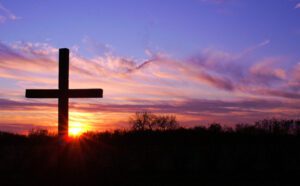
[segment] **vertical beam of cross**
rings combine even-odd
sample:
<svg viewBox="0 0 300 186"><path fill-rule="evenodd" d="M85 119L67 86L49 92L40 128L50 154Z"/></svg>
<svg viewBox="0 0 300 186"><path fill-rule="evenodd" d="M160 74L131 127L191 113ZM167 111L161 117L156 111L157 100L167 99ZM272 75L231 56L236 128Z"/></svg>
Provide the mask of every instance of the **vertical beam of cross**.
<svg viewBox="0 0 300 186"><path fill-rule="evenodd" d="M69 83L69 50L67 49L60 49L59 52L59 78L58 80L60 95L58 99L58 104L59 112L58 110L59 115L58 120L59 125L58 126L58 130L59 136L68 136L68 122L69 114L68 109L69 101L68 97Z"/></svg>
<svg viewBox="0 0 300 186"><path fill-rule="evenodd" d="M103 98L103 89L69 89L69 49L63 48L59 50L59 76L58 85L59 89L26 89L26 98L58 98L58 135L60 139L65 139L68 135L68 121L69 111L68 113L69 107L69 98Z"/></svg>

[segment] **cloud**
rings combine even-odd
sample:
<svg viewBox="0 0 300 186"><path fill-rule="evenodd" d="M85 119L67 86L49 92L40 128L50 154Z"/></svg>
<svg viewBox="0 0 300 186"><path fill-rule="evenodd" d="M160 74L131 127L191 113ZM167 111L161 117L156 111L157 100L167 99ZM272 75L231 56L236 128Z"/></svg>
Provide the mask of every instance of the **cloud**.
<svg viewBox="0 0 300 186"><path fill-rule="evenodd" d="M17 101L6 99L0 98L0 110L24 110L24 108L31 108L29 109L34 110L41 109L43 107L47 108L56 106L54 105L56 104L45 103L29 102L21 101Z"/></svg>
<svg viewBox="0 0 300 186"><path fill-rule="evenodd" d="M149 87L144 91L140 91L146 94L145 96L158 96L170 94L169 90L174 90L180 93L187 94L182 87L190 86L209 87L215 91L241 92L255 94L254 90L263 89L265 90L269 88L271 92L277 89L284 94L275 94L286 98L287 91L296 94L298 72L285 69L279 64L283 64L285 59L278 57L271 57L256 61L252 65L248 66L243 65L243 61L247 61L247 55L232 54L222 51L218 51L206 48L203 52L186 60L176 60L171 58L166 55L151 55L152 59L140 61L130 58L126 58L110 54L106 54L89 58L82 57L77 51L71 51L71 79L80 79L87 82L93 86L99 84L110 89L115 92L116 90L115 85L129 92L134 89L140 87ZM10 45L6 45L0 42L0 77L14 79L28 82L45 83L52 86L56 85L57 79L56 75L57 69L57 53L58 49L46 43L15 42ZM290 89L282 88L288 84L292 87ZM269 42L265 41L258 45L264 45ZM78 83L71 83L77 86ZM297 98L297 96L292 96L292 98ZM155 88L158 90L151 90Z"/></svg>
<svg viewBox="0 0 300 186"><path fill-rule="evenodd" d="M57 128L56 126L46 125L47 126L34 125L30 123L1 123L1 131L5 131L10 132L22 134L28 134L28 132L32 129L42 129L53 130Z"/></svg>
<svg viewBox="0 0 300 186"><path fill-rule="evenodd" d="M266 40L258 44L258 47L266 46L266 45L270 44L271 41L270 40Z"/></svg>
<svg viewBox="0 0 300 186"><path fill-rule="evenodd" d="M290 99L294 99L299 100L300 98L300 94L296 92L289 91L283 90L266 89L259 89L255 92L261 94L270 96L281 97Z"/></svg>
<svg viewBox="0 0 300 186"><path fill-rule="evenodd" d="M191 79L195 81L214 86L214 87L226 90L231 90L234 88L229 79L228 79L207 73L201 69L186 67L180 62L172 59L168 59L163 56L159 55L150 60L139 62L129 58L120 57L108 54L102 56L98 56L91 59L87 59L75 53L72 53L71 58L71 70L86 77L93 78L100 78L107 77L108 79L117 78L121 81L128 80L132 82L135 81L146 80L150 82L155 80L164 81L164 79L175 80L179 79L175 77L178 73L183 75L186 80ZM0 76L8 78L14 78L26 81L35 79L39 81L37 77L43 74L40 72L45 72L43 76L50 76L50 74L57 70L57 66L56 57L58 49L52 47L44 43L33 43L17 42L9 46L0 43L0 62L1 60L0 70L3 72ZM28 72L33 74L24 74ZM22 77L22 74L27 77ZM46 81L49 82L50 78Z"/></svg>
<svg viewBox="0 0 300 186"><path fill-rule="evenodd" d="M295 5L295 9L299 9L300 7L300 3L298 3Z"/></svg>
<svg viewBox="0 0 300 186"><path fill-rule="evenodd" d="M71 51L70 62L70 88L104 88L104 99L91 101L83 99L72 99L70 103L71 110L81 113L91 113L89 122L96 125L98 121L107 122L113 125L119 122L114 118L120 118L124 124L129 114L137 111L146 110L159 113L177 114L181 121L224 121L230 123L255 120L273 116L284 117L295 117L299 112L300 88L299 83L300 65L297 63L288 68L284 66L286 59L281 57L267 57L249 62L249 56L255 50L249 51L246 55L243 51L237 54L211 49L206 49L187 59L175 59L167 55L151 53L148 60L139 60L119 56L109 53L88 57L80 55L80 49ZM6 44L0 42L0 80L10 79L16 85L11 85L16 91L12 97L11 91L1 89L0 112L3 116L8 113L18 114L30 118L26 122L35 118L33 112L39 111L47 118L49 110L55 113L58 101L38 100L29 100L24 98L24 89L29 88L57 88L57 78L58 65L57 61L58 49L46 43L17 42ZM15 123L12 117L6 116L1 123ZM269 42L262 42L259 46L264 46ZM50 122L55 122L55 115Z"/></svg>
<svg viewBox="0 0 300 186"><path fill-rule="evenodd" d="M287 68L287 58L278 56L267 57L254 61L249 61L249 55L256 49L269 43L267 40L253 47L250 47L239 54L233 54L222 51L207 49L201 53L189 59L190 64L195 65L194 68L202 69L206 73L211 74L215 77L219 77L219 80L215 87L219 84L222 85L228 85L228 88L223 88L225 90L238 93L244 93L258 96L262 95L292 99L299 99L300 95L298 91L300 89L298 76L299 72L297 63ZM221 80L225 80L223 84ZM220 89L222 89L220 85Z"/></svg>
<svg viewBox="0 0 300 186"><path fill-rule="evenodd" d="M291 73L290 72L292 78L290 78L287 84L288 88L289 89L295 92L300 92L300 62L297 64L296 64Z"/></svg>
<svg viewBox="0 0 300 186"><path fill-rule="evenodd" d="M87 119L94 121L96 127L99 119L108 114L113 114L118 117L125 116L125 120L132 114L138 111L147 111L155 113L175 114L179 117L181 122L189 121L192 118L196 119L200 122L205 121L211 122L216 121L221 121L224 123L234 124L238 122L251 122L269 117L276 116L284 118L294 118L298 117L298 110L300 109L299 102L285 102L277 100L267 99L259 99L237 100L228 101L220 100L198 99L185 99L187 100L175 101L164 101L142 100L135 100L133 104L122 104L88 103L82 103L70 102L70 109L77 114L82 115L79 113L89 113ZM49 114L49 110L56 110L57 104L19 101L6 100L2 99L0 101L0 112L3 111L23 112L23 116L26 116L33 111L39 111L40 116ZM106 126L111 128L120 121L116 121ZM85 115L80 116L85 118Z"/></svg>
<svg viewBox="0 0 300 186"><path fill-rule="evenodd" d="M57 56L50 52L50 47L44 48L45 46L41 44L37 44L33 45L29 43L20 42L14 43L10 46L4 44L0 42L0 73L1 71L0 77L14 79L20 81L25 81L42 82L49 83L53 80L46 74L57 71L56 60ZM57 55L57 49L55 53Z"/></svg>
<svg viewBox="0 0 300 186"><path fill-rule="evenodd" d="M112 53L113 49L111 48L113 47L107 44L104 44L100 42L98 42L90 37L86 36L82 39L83 46L84 44L86 49L86 50L91 53L95 55L100 55Z"/></svg>
<svg viewBox="0 0 300 186"><path fill-rule="evenodd" d="M211 75L207 73L202 72L202 73L199 74L199 77L200 81L206 81L210 84L216 87L217 88L229 91L233 91L234 90L234 86L230 79L223 77L219 77Z"/></svg>
<svg viewBox="0 0 300 186"><path fill-rule="evenodd" d="M8 9L5 7L0 3L0 23L3 23L7 21L8 20L14 21L19 19L21 18L17 16Z"/></svg>
<svg viewBox="0 0 300 186"><path fill-rule="evenodd" d="M253 65L249 70L251 74L252 78L250 78L254 81L256 81L256 83L269 84L275 81L283 81L286 79L287 75L285 69L277 67L275 67L276 65L277 64L281 62L281 59L279 58L268 58L264 59L260 62Z"/></svg>

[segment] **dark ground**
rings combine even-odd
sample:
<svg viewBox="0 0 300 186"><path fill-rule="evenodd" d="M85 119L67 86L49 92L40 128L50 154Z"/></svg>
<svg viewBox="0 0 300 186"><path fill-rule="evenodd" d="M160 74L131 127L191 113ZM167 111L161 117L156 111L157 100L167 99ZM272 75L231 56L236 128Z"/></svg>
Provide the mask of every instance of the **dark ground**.
<svg viewBox="0 0 300 186"><path fill-rule="evenodd" d="M42 132L32 133L29 137L7 133L0 133L0 185L300 185L300 136L296 130L292 133L282 127L276 128L241 127L234 131L229 130L224 131L217 126L207 129L199 127L194 129L181 129L165 131L136 131L105 133L89 133L78 139L74 139L64 145L59 146L56 137L47 135Z"/></svg>

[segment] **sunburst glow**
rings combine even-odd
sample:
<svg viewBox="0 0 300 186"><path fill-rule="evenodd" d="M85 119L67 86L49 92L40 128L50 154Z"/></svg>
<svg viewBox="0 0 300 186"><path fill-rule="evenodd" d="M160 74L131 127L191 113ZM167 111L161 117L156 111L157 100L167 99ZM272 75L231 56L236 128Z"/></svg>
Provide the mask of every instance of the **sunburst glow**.
<svg viewBox="0 0 300 186"><path fill-rule="evenodd" d="M76 123L71 123L69 127L69 135L73 137L77 137L81 135L82 134L87 131L87 126L84 125L78 122Z"/></svg>

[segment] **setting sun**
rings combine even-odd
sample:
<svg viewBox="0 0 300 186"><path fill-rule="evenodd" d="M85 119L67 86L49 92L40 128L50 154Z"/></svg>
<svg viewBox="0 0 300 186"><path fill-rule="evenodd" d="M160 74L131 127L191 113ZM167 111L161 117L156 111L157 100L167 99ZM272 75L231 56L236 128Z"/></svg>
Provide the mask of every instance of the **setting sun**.
<svg viewBox="0 0 300 186"><path fill-rule="evenodd" d="M84 124L78 123L72 123L74 124L70 124L69 131L69 135L73 137L75 137L79 136L85 132L87 131L87 126L82 125Z"/></svg>

